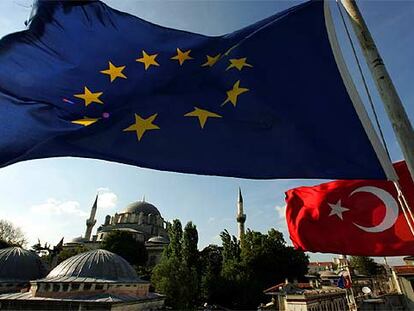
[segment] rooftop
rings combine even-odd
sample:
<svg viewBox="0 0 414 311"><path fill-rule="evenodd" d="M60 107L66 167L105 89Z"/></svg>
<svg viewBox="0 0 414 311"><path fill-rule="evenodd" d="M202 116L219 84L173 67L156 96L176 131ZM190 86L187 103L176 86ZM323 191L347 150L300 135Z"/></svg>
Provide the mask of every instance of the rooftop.
<svg viewBox="0 0 414 311"><path fill-rule="evenodd" d="M414 266L406 265L402 265L404 266L394 266L393 268L396 274L399 275L414 275Z"/></svg>
<svg viewBox="0 0 414 311"><path fill-rule="evenodd" d="M98 249L82 253L69 258L61 263L56 267L43 279L40 281L51 282L125 282L141 282L135 271L127 261L121 257L111 252L102 249Z"/></svg>
<svg viewBox="0 0 414 311"><path fill-rule="evenodd" d="M153 205L147 202L143 201L138 201L130 204L126 207L125 212L126 213L133 213L138 214L142 211L144 215L154 214L152 215L161 215L157 208Z"/></svg>
<svg viewBox="0 0 414 311"><path fill-rule="evenodd" d="M8 247L10 248L0 249L0 282L27 282L31 280L43 277L46 275L46 269L41 260L39 256L35 253L31 251L26 250L19 247Z"/></svg>

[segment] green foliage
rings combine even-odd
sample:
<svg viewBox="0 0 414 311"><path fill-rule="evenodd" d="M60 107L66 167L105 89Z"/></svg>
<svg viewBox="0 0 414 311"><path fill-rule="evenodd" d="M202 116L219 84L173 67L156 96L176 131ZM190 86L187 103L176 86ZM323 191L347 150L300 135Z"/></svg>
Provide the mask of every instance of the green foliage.
<svg viewBox="0 0 414 311"><path fill-rule="evenodd" d="M227 231L222 232L221 235L223 246L223 262L221 274L221 286L220 290L225 294L216 296L217 300L211 302L223 305L227 307L241 309L246 309L256 308L258 304L264 300L263 291L266 288L283 281L286 277L292 279L302 279L307 272L308 258L303 252L296 251L291 247L287 246L282 234L272 228L267 234L248 230L243 237L240 244L235 237L231 237Z"/></svg>
<svg viewBox="0 0 414 311"><path fill-rule="evenodd" d="M219 234L222 240L223 252L223 262L232 261L236 260L236 261L240 260L240 252L241 254L240 244L236 237L229 234L227 230L225 230Z"/></svg>
<svg viewBox="0 0 414 311"><path fill-rule="evenodd" d="M58 255L57 260L57 264L58 264L71 257L84 252L89 251L89 249L84 246L77 246L79 247L71 248L66 248L61 251ZM49 261L51 260L50 257L50 255L46 256L44 256L46 261L48 261L48 263L51 264Z"/></svg>
<svg viewBox="0 0 414 311"><path fill-rule="evenodd" d="M364 256L351 256L350 261L350 265L354 270L360 274L368 276L374 276L380 274L382 271L382 267L375 262L372 258Z"/></svg>
<svg viewBox="0 0 414 311"><path fill-rule="evenodd" d="M198 234L195 224L194 226L191 222L187 223L183 233L181 222L178 220L174 220L172 225L168 227L170 243L164 252L160 262L153 270L151 280L157 291L166 295L166 304L175 309L190 309L197 305L199 293L199 275L198 271L199 255L197 247L198 239Z"/></svg>
<svg viewBox="0 0 414 311"><path fill-rule="evenodd" d="M304 253L287 246L282 233L272 229L266 234L248 230L240 242L226 230L221 233L222 247L215 245L209 245L200 252L197 249L198 236L196 228L190 221L183 230L179 220L175 220L168 228L171 242L164 252L160 263L154 268L151 280L157 291L166 295L166 304L174 309L192 309L204 303L221 305L233 309L256 309L260 302L266 300L263 294L263 290L282 281L287 277L291 279L302 279L307 272L308 258Z"/></svg>
<svg viewBox="0 0 414 311"><path fill-rule="evenodd" d="M192 222L188 222L186 226L185 226L182 243L182 257L188 267L193 268L198 267L198 260L199 254L197 246L198 244L198 233L196 227Z"/></svg>
<svg viewBox="0 0 414 311"><path fill-rule="evenodd" d="M220 275L222 268L223 257L222 252L223 248L216 245L209 245L203 249L200 253L200 273L201 277L200 284L200 297L202 301L207 302L218 301L222 293L221 291L222 279Z"/></svg>
<svg viewBox="0 0 414 311"><path fill-rule="evenodd" d="M148 258L148 254L146 249L144 243L136 240L130 233L123 231L111 231L104 239L101 247L118 255L122 257L126 260L132 265L138 266L142 266L146 264Z"/></svg>

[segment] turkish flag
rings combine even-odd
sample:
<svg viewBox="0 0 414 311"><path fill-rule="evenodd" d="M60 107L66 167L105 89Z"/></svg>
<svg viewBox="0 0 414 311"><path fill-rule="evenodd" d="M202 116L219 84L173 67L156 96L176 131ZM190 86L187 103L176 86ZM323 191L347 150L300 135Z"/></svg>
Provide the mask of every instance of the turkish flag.
<svg viewBox="0 0 414 311"><path fill-rule="evenodd" d="M398 202L397 192L393 183L388 181L364 180L340 180L309 187L300 187L286 191L286 217L291 240L296 248L305 251L337 253L341 254L371 256L398 256L414 254L414 239ZM414 185L405 162L394 163L402 190L409 205L414 208Z"/></svg>

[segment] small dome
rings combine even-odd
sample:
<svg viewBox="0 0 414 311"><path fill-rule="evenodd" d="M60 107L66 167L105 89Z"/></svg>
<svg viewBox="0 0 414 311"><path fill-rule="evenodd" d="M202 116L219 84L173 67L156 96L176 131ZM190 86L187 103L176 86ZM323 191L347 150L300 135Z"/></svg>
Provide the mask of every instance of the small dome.
<svg viewBox="0 0 414 311"><path fill-rule="evenodd" d="M138 201L128 205L126 208L125 213L133 213L138 214L141 212L145 213L143 214L146 215L150 214L157 215L161 215L157 208L153 205L147 202L143 201Z"/></svg>
<svg viewBox="0 0 414 311"><path fill-rule="evenodd" d="M69 258L61 263L56 267L46 276L45 280L65 282L63 281L76 281L76 279L80 278L84 280L84 278L90 278L92 282L97 280L106 281L114 281L133 282L140 281L135 271L127 261L121 257L109 251L101 249L97 249L82 253Z"/></svg>
<svg viewBox="0 0 414 311"><path fill-rule="evenodd" d="M169 240L166 238L162 236L155 236L153 237L152 237L147 241L148 243L161 244L169 244Z"/></svg>
<svg viewBox="0 0 414 311"><path fill-rule="evenodd" d="M46 269L41 260L39 256L35 253L31 251L25 250L19 247L8 247L10 248L0 249L0 282L25 282L43 277L46 273Z"/></svg>

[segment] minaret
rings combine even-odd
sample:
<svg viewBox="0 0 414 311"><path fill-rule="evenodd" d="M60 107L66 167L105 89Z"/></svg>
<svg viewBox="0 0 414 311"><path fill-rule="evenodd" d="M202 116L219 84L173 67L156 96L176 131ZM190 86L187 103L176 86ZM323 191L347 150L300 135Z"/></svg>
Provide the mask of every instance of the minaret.
<svg viewBox="0 0 414 311"><path fill-rule="evenodd" d="M92 207L89 219L86 220L86 225L85 238L84 236L85 241L90 241L91 236L93 227L96 223L96 221L95 217L97 209L97 205L98 195L96 195L96 198L94 203Z"/></svg>
<svg viewBox="0 0 414 311"><path fill-rule="evenodd" d="M245 232L245 228L244 226L246 219L246 214L243 213L243 200L240 187L239 188L238 198L237 207L238 208L237 219L236 217L238 224L238 236L240 241L241 239Z"/></svg>

